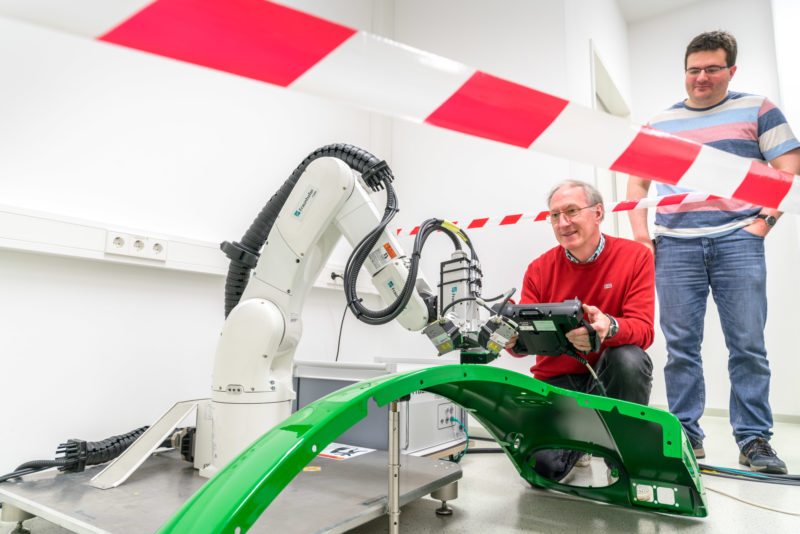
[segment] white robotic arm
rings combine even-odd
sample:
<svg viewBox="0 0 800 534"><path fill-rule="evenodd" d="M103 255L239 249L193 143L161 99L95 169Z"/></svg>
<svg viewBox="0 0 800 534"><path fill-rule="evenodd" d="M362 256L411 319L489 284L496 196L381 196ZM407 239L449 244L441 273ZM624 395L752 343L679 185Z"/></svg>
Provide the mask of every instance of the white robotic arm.
<svg viewBox="0 0 800 534"><path fill-rule="evenodd" d="M381 224L381 217L355 172L341 160L333 157L321 157L308 164L287 197L260 253L257 264L237 305L230 311L222 331L215 356L211 404L198 417L195 453L195 464L204 476L211 476L263 433L290 415L294 393L292 385L292 359L302 332L301 312L306 295L342 235L356 248L368 232ZM396 302L409 276L408 261L395 237L384 228L370 248L363 263L382 299L387 303ZM395 313L396 320L408 330L421 331L429 322L429 303L422 297L433 296L433 291L423 279L415 277L413 289L407 303Z"/></svg>

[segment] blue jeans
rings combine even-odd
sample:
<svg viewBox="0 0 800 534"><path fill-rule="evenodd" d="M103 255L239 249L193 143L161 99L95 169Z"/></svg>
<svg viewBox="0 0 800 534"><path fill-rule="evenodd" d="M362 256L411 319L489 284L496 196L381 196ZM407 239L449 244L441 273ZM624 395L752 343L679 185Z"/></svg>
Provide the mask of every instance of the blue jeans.
<svg viewBox="0 0 800 534"><path fill-rule="evenodd" d="M660 313L660 324L666 339L668 356L664 371L670 411L680 420L688 436L695 441L703 440L704 434L698 422L705 408L705 387L701 353L706 305L710 288L719 313L726 345L729 351L728 370L731 387L729 410L733 434L740 448L755 437L770 438L773 422L769 399L770 371L765 349L764 334L767 313L764 238L739 229L722 237L685 239L662 236L656 238L655 274Z"/></svg>

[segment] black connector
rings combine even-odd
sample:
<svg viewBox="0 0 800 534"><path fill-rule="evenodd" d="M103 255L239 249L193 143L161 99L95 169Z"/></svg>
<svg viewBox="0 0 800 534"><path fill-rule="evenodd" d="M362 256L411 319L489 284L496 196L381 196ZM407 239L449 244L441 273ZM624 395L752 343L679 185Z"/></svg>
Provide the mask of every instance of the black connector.
<svg viewBox="0 0 800 534"><path fill-rule="evenodd" d="M386 161L380 161L364 169L361 174L364 181L374 192L381 190L385 187L382 185L386 182L391 182L393 178L391 171Z"/></svg>
<svg viewBox="0 0 800 534"><path fill-rule="evenodd" d="M238 242L230 242L226 241L220 244L220 250L222 250L229 259L251 269L255 268L258 262L259 254L249 249L245 246Z"/></svg>
<svg viewBox="0 0 800 534"><path fill-rule="evenodd" d="M60 444L56 451L56 455L62 455L61 457L66 463L62 466L58 469L66 472L82 472L85 468L88 455L88 451L87 442L83 440L71 439L66 443Z"/></svg>
<svg viewBox="0 0 800 534"><path fill-rule="evenodd" d="M59 467L60 471L71 472L82 472L87 465L95 465L107 462L119 456L142 434L149 428L145 426L122 435L114 436L98 442L88 442L83 440L71 439L59 445L56 453L63 455L59 460L65 460L64 465Z"/></svg>

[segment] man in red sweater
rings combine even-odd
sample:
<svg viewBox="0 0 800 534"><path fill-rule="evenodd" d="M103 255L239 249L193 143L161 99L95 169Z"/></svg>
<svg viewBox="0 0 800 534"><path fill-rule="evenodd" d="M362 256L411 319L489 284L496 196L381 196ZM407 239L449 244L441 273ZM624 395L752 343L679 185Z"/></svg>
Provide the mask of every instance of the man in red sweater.
<svg viewBox="0 0 800 534"><path fill-rule="evenodd" d="M654 262L652 253L639 242L602 235L599 223L605 218L602 196L593 186L579 181L570 180L561 183L552 189L548 198L549 219L559 245L541 255L529 265L524 278L520 303L551 303L576 298L583 303L584 316L602 340L601 349L586 356L605 388L608 396L647 405L652 385L652 362L644 350L651 345L654 335ZM583 364L568 355L555 356L536 356L536 364L530 369L535 378L561 388L598 395L597 385ZM549 461L537 454L537 472L544 463L554 464L540 472L558 480L568 472L580 455L569 454ZM580 350L587 351L593 347L586 327L580 327L565 334L571 343Z"/></svg>

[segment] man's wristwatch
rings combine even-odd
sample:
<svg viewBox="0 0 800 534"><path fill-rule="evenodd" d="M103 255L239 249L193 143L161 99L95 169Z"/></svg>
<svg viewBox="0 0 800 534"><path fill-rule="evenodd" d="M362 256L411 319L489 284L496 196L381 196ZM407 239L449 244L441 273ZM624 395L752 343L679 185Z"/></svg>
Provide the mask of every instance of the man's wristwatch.
<svg viewBox="0 0 800 534"><path fill-rule="evenodd" d="M605 315L610 319L610 324L608 334L605 339L609 339L611 338L618 333L619 327L619 326L617 322L613 317L608 314Z"/></svg>
<svg viewBox="0 0 800 534"><path fill-rule="evenodd" d="M764 214L758 214L755 218L763 219L766 223L768 227L772 227L776 224L777 220L777 218L773 216Z"/></svg>

